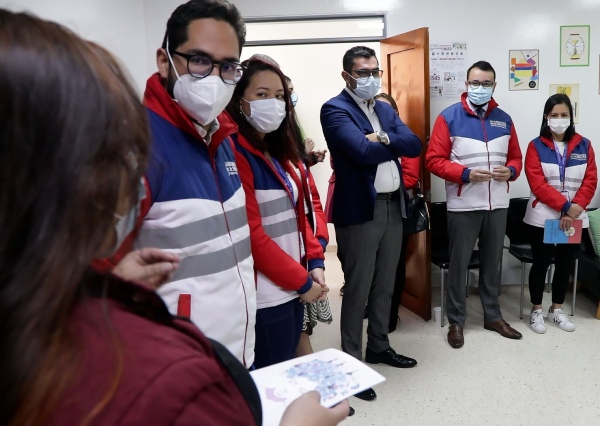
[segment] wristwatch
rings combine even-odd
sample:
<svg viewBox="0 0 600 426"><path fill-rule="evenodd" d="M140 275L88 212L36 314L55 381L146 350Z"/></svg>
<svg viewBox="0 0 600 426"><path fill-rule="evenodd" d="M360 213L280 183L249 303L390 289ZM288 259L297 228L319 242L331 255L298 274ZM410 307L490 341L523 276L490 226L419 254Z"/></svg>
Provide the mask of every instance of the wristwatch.
<svg viewBox="0 0 600 426"><path fill-rule="evenodd" d="M387 133L383 131L378 131L377 134L379 141L380 142L386 145L389 145L390 142Z"/></svg>

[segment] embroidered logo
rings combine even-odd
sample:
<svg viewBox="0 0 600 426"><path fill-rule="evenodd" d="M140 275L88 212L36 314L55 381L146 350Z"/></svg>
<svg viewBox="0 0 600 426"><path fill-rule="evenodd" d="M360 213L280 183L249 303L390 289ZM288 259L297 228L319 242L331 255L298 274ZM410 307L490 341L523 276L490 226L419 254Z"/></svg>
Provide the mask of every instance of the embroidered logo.
<svg viewBox="0 0 600 426"><path fill-rule="evenodd" d="M572 153L570 157L570 160L581 161L587 161L587 154L582 154Z"/></svg>
<svg viewBox="0 0 600 426"><path fill-rule="evenodd" d="M507 124L506 122L496 121L494 120L490 120L490 124L492 127L496 127L505 129L507 128Z"/></svg>
<svg viewBox="0 0 600 426"><path fill-rule="evenodd" d="M237 175L238 173L238 171L237 166L235 162L231 162L227 161L229 162L225 162L225 166L227 170L229 175Z"/></svg>

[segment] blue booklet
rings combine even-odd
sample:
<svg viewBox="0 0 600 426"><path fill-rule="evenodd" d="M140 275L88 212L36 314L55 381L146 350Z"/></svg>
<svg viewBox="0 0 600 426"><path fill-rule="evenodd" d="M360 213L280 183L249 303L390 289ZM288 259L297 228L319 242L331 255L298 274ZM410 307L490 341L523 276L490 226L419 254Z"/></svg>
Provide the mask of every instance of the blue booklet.
<svg viewBox="0 0 600 426"><path fill-rule="evenodd" d="M544 231L544 243L549 244L577 244L581 243L582 231L582 220L574 220L569 230L565 231L560 229L560 220L546 220Z"/></svg>

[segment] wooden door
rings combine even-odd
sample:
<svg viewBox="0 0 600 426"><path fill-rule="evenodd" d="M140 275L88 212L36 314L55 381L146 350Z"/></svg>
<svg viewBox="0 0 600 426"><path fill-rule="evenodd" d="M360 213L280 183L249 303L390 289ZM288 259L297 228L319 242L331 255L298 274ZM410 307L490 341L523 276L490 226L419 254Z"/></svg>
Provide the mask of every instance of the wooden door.
<svg viewBox="0 0 600 426"><path fill-rule="evenodd" d="M425 167L425 155L430 134L429 64L429 37L428 28L423 28L382 40L381 45L381 67L384 71L382 85L383 91L391 95L397 102L401 119L421 140L423 147L421 157L420 180L423 193L430 199L430 174ZM411 236L406 255L406 283L402 299L402 305L419 315L427 321L431 319L431 270L430 233L427 231Z"/></svg>

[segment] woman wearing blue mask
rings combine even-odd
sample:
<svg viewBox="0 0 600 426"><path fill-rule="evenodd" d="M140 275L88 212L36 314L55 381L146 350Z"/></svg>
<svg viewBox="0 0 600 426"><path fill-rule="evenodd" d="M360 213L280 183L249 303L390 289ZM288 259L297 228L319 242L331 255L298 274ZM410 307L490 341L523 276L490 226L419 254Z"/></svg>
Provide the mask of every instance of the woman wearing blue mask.
<svg viewBox="0 0 600 426"><path fill-rule="evenodd" d="M593 198L597 185L597 171L594 152L590 141L575 132L573 118L573 110L569 97L563 94L557 94L550 97L545 104L541 128L539 137L530 142L525 161L525 170L531 191L524 222L529 225L533 260L529 278L529 287L532 306L530 325L534 332L541 334L547 332L542 309L542 302L546 273L554 257L556 266L552 286L552 304L548 313L548 321L555 322L562 331L575 331L575 326L561 309L564 301L574 258L579 250L579 244L543 244L545 222L549 219L560 220L560 228L566 231L570 228L574 220L581 220L583 229L589 227L589 221L585 210Z"/></svg>
<svg viewBox="0 0 600 426"><path fill-rule="evenodd" d="M257 289L257 308L255 366L259 368L294 358L304 320L303 302L314 302L325 297L328 290L324 278L324 259L322 247L311 229L309 218L315 211L310 194L308 169L304 166L298 149L299 137L289 89L285 83L285 78L277 66L263 59L252 59L243 63L246 68L244 75L237 85L227 110L239 127L239 132L236 136L236 159L239 173L244 187Z"/></svg>

